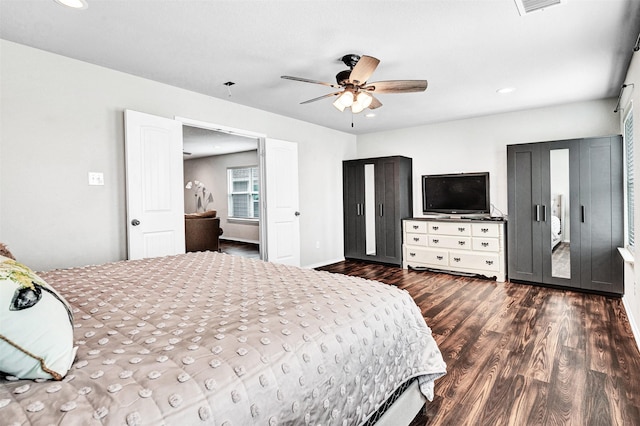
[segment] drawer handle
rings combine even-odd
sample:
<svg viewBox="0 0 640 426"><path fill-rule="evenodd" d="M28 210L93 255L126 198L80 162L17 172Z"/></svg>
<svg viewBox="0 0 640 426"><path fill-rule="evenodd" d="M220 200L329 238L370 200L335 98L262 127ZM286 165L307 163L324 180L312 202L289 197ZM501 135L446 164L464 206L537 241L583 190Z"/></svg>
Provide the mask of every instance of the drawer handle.
<svg viewBox="0 0 640 426"><path fill-rule="evenodd" d="M493 265L494 261L490 260L486 260L485 263L488 265Z"/></svg>
<svg viewBox="0 0 640 426"><path fill-rule="evenodd" d="M464 241L458 241L458 243L460 246L464 246L466 242Z"/></svg>
<svg viewBox="0 0 640 426"><path fill-rule="evenodd" d="M461 260L462 259L458 257L454 257L453 260L456 262L460 262Z"/></svg>
<svg viewBox="0 0 640 426"><path fill-rule="evenodd" d="M413 240L417 242L421 239L418 237L413 237Z"/></svg>
<svg viewBox="0 0 640 426"><path fill-rule="evenodd" d="M484 247L488 247L489 245L489 243L487 242L483 242L480 244Z"/></svg>
<svg viewBox="0 0 640 426"><path fill-rule="evenodd" d="M439 260L443 260L443 256L436 256L436 259Z"/></svg>
<svg viewBox="0 0 640 426"><path fill-rule="evenodd" d="M435 232L436 231L439 229L439 226L432 226L432 228Z"/></svg>
<svg viewBox="0 0 640 426"><path fill-rule="evenodd" d="M416 255L416 253L411 252L408 254L412 257L415 257Z"/></svg>
<svg viewBox="0 0 640 426"><path fill-rule="evenodd" d="M467 229L464 227L458 227L458 231L461 232L463 232Z"/></svg>
<svg viewBox="0 0 640 426"><path fill-rule="evenodd" d="M419 227L418 225L413 225L413 227L412 225L413 229L417 230Z"/></svg>
<svg viewBox="0 0 640 426"><path fill-rule="evenodd" d="M431 241L435 244L438 244L439 243L439 239L434 239Z"/></svg>
<svg viewBox="0 0 640 426"><path fill-rule="evenodd" d="M481 228L481 232L486 233L490 230L487 228Z"/></svg>

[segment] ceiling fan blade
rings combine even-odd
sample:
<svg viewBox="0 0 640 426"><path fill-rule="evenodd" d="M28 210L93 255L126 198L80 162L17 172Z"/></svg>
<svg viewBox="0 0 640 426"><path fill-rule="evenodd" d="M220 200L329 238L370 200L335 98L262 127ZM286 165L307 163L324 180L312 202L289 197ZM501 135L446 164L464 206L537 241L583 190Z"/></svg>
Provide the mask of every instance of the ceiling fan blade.
<svg viewBox="0 0 640 426"><path fill-rule="evenodd" d="M326 98L333 96L337 96L341 94L342 92L341 90L340 92L336 92L328 94L322 96L307 100L308 101L301 102L301 104L305 104L313 102Z"/></svg>
<svg viewBox="0 0 640 426"><path fill-rule="evenodd" d="M377 67L380 61L376 58L364 55L363 54L351 72L349 79L352 83L360 85L365 83L368 79L373 73Z"/></svg>
<svg viewBox="0 0 640 426"><path fill-rule="evenodd" d="M304 78L289 76L281 76L282 79L286 79L296 81L304 82L308 83L319 84L335 88L339 88L340 86L331 83L314 80Z"/></svg>
<svg viewBox="0 0 640 426"><path fill-rule="evenodd" d="M372 83L363 88L363 90L376 93L404 93L425 91L427 87L428 83L426 80L390 80L388 81L381 81Z"/></svg>
<svg viewBox="0 0 640 426"><path fill-rule="evenodd" d="M382 104L376 97L372 96L372 101L368 108L370 109L374 109L378 108L382 106Z"/></svg>

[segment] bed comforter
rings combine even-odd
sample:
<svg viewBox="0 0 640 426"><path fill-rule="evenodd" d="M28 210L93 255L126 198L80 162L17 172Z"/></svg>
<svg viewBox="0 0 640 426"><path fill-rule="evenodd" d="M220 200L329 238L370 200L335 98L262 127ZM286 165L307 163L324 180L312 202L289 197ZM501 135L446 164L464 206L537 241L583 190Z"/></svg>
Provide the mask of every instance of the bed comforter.
<svg viewBox="0 0 640 426"><path fill-rule="evenodd" d="M217 253L205 252L52 271L39 274L71 303L74 313L74 339L79 349L73 367L62 381L26 381L0 375L0 418L4 424L63 425L120 424L133 425L280 425L284 424L361 425L400 385L417 376L423 393L432 399L434 380L446 373L444 361L427 325L409 294L392 286L358 278L286 266Z"/></svg>

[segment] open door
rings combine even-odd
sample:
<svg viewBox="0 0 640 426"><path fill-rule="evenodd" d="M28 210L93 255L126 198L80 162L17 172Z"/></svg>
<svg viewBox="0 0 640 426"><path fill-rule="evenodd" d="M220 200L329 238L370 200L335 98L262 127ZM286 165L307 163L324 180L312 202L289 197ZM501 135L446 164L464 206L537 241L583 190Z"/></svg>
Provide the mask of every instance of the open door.
<svg viewBox="0 0 640 426"><path fill-rule="evenodd" d="M262 194L263 210L267 226L263 227L266 233L263 238L263 242L266 247L263 253L264 260L296 266L300 265L299 199L298 188L298 163L297 144L289 142L266 138L261 141L261 151L264 167L262 167L262 175L264 183Z"/></svg>
<svg viewBox="0 0 640 426"><path fill-rule="evenodd" d="M182 123L174 120L133 111L125 110L126 201L127 201L128 259L136 259L185 253L183 172L182 153Z"/></svg>

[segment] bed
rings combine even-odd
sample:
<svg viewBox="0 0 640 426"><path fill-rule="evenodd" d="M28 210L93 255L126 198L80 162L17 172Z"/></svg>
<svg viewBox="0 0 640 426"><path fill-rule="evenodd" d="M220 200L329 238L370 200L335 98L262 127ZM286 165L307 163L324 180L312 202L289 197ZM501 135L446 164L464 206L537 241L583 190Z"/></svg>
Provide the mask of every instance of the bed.
<svg viewBox="0 0 640 426"><path fill-rule="evenodd" d="M200 252L181 255L50 271L38 275L65 297L73 312L73 337L78 350L71 368L62 380L22 380L0 373L0 418L9 424L58 425L124 424L129 425L305 425L359 425L372 423L388 403L408 387L401 400L412 390L413 397L432 399L435 380L446 373L445 363L426 323L408 293L391 286L359 278L271 263L214 252Z"/></svg>

